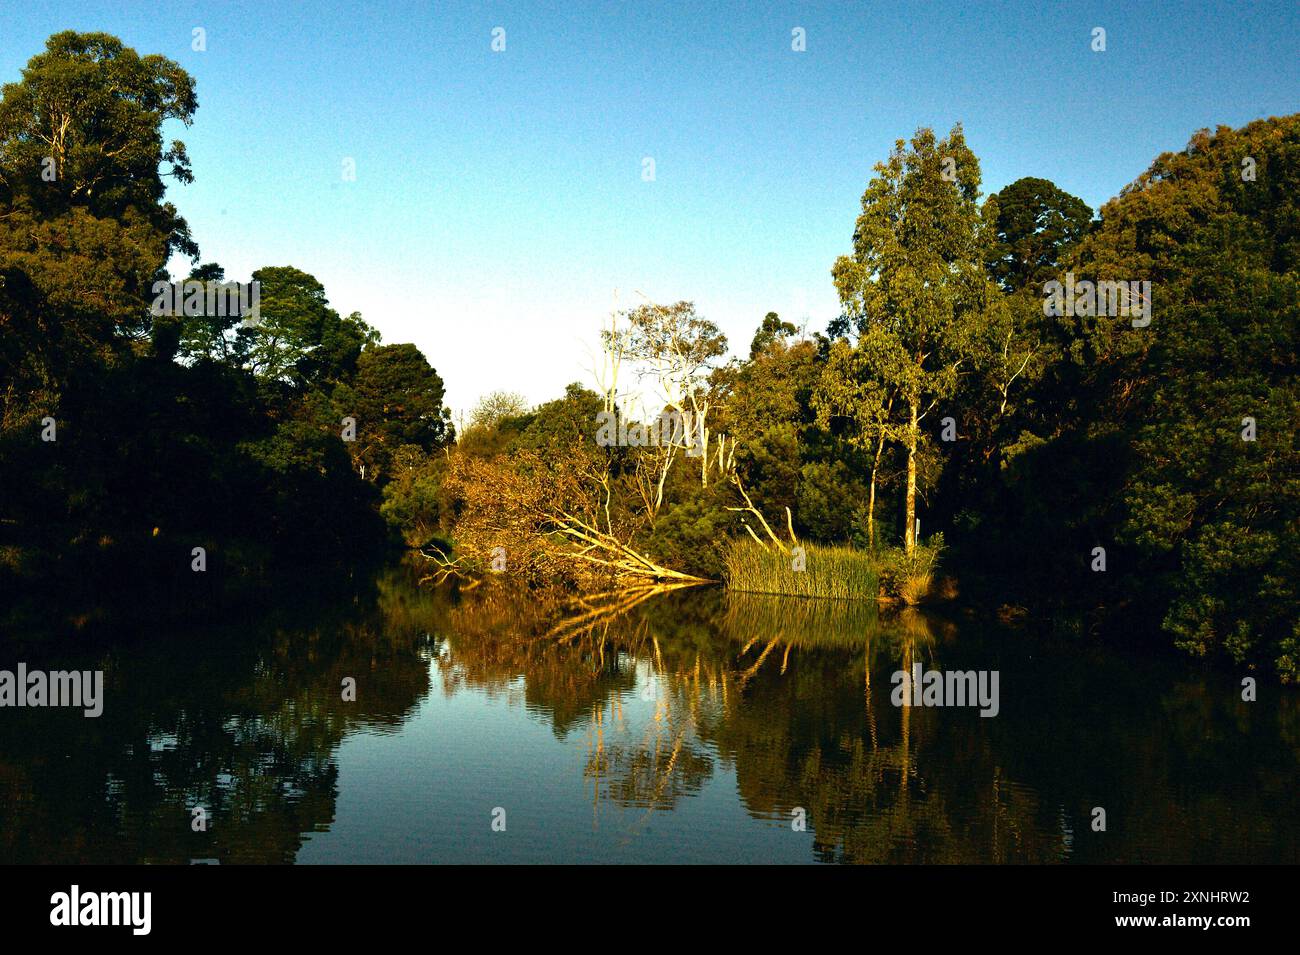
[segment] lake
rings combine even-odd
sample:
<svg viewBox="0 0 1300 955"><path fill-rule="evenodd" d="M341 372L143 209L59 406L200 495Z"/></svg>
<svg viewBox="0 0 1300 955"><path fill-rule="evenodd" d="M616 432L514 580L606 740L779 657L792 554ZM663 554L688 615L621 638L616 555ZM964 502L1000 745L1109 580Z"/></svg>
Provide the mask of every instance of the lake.
<svg viewBox="0 0 1300 955"><path fill-rule="evenodd" d="M1 644L0 667L103 669L105 710L97 719L69 709L0 708L0 862L436 863L440 862L1109 863L1300 863L1300 693L1261 682L1256 703L1241 700L1240 675L956 612L878 611L874 605L731 594L714 587L610 595L564 606L487 582L466 592L420 585L412 568L398 565L329 600L283 602L199 625L158 627L88 644L77 654ZM896 700L894 672L923 670L997 672L997 715L969 706L918 706ZM1105 810L1105 831L1094 831L1095 808Z"/></svg>

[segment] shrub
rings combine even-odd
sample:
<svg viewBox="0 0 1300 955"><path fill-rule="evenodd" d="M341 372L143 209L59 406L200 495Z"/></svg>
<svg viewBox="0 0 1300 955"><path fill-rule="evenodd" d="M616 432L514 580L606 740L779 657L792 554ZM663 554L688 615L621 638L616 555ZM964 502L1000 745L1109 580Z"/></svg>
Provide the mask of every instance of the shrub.
<svg viewBox="0 0 1300 955"><path fill-rule="evenodd" d="M886 596L900 599L911 606L923 601L930 595L944 546L943 533L936 533L926 542L918 542L911 553L900 547L891 547L881 551L876 560L882 593Z"/></svg>

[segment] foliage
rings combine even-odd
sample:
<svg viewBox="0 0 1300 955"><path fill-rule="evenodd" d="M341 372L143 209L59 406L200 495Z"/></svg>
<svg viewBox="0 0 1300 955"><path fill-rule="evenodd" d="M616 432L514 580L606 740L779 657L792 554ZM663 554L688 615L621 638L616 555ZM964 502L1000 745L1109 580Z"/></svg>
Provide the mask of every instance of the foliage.
<svg viewBox="0 0 1300 955"><path fill-rule="evenodd" d="M471 414L470 427L488 429L497 428L505 419L521 417L529 411L528 401L518 393L503 391L494 391L482 397Z"/></svg>
<svg viewBox="0 0 1300 955"><path fill-rule="evenodd" d="M972 339L991 292L985 270L990 233L978 202L981 172L959 125L940 141L930 129L919 129L908 144L900 139L887 160L879 164L865 192L853 236L854 252L836 260L832 273L847 324L861 337L859 347L886 363L884 389L864 395L861 389L831 389L830 411L869 399L877 405L891 389L905 415L898 430L907 453L904 529L905 547L914 546L919 453L930 438L921 423L955 392L961 367L969 362ZM871 438L884 414L869 408L867 420L857 425Z"/></svg>
<svg viewBox="0 0 1300 955"><path fill-rule="evenodd" d="M1092 210L1081 200L1065 192L1048 180L1026 176L1012 183L991 197L992 208L996 210L996 239L989 262L989 274L1007 292L1038 286L1056 276L1065 257L1087 233L1092 219Z"/></svg>
<svg viewBox="0 0 1300 955"><path fill-rule="evenodd" d="M107 34L66 32L53 35L0 100L0 585L79 580L109 589L122 579L197 597L187 555L201 543L233 574L271 579L283 566L338 565L399 535L409 546L452 540L454 567L490 572L493 548L505 547L507 572L529 583L587 589L621 581L726 575L732 587L831 596L889 595L913 603L932 595L939 551L975 596L1086 615L1103 629L1166 633L1184 651L1300 680L1300 447L1297 345L1300 333L1300 115L1196 132L1184 150L1163 155L1093 218L1087 205L1047 180L1025 176L985 199L979 164L959 125L942 138L926 128L897 143L866 185L848 253L830 271L842 309L823 334L808 334L770 311L758 322L746 356L723 363L728 340L688 299L622 311L602 334L607 361L597 392L575 384L538 407L507 391L488 394L459 435L451 425L441 376L414 344L384 344L360 314L339 315L318 278L289 264L259 268L260 320L252 325L226 315L154 316L149 303L175 252L190 257L194 281L224 281L222 265L206 261L164 188L193 179L184 143L164 141L164 123L191 124L198 106L192 78L171 59L140 55ZM1088 309L1054 316L1042 308L1045 282L1149 281L1151 323ZM686 420L692 439L608 448L595 440L602 413L637 426L667 410ZM775 537L807 540L807 571L794 571ZM1092 572L1089 554L1107 549L1107 573ZM342 440L341 419L356 419L357 441ZM41 440L48 418L57 422L57 441ZM932 535L917 542L918 518Z"/></svg>
<svg viewBox="0 0 1300 955"><path fill-rule="evenodd" d="M444 386L440 377L413 343L369 347L356 359L356 372L350 381L337 387L333 394L334 409L340 417L354 417L357 423L356 441L350 443L351 454L370 480L388 479L393 469L393 456L401 447L413 447L428 453L444 447L454 438L449 411L443 406Z"/></svg>
<svg viewBox="0 0 1300 955"><path fill-rule="evenodd" d="M377 348L378 336L358 315L338 316L315 277L290 266L259 269L261 324L241 324L231 315L154 316L154 282L171 280L164 266L174 251L199 259L186 223L164 199L164 177L184 184L192 180L184 144L163 145L162 124L173 119L189 125L197 105L192 78L170 59L140 55L106 34L63 32L52 37L0 99L0 467L6 481L0 501L0 586L50 587L70 603L82 589L133 602L202 607L233 581L264 583L302 568L349 568L387 543L378 492L354 471L335 406L355 397L382 456L407 443L428 452L450 440L441 381L412 345ZM225 279L221 265L207 262L190 273L199 282ZM207 552L207 574L190 568L196 545Z"/></svg>
<svg viewBox="0 0 1300 955"><path fill-rule="evenodd" d="M910 550L899 547L888 547L879 552L875 558L882 594L886 596L899 599L910 606L923 602L930 594L944 549L944 534L936 533L924 542L919 542Z"/></svg>

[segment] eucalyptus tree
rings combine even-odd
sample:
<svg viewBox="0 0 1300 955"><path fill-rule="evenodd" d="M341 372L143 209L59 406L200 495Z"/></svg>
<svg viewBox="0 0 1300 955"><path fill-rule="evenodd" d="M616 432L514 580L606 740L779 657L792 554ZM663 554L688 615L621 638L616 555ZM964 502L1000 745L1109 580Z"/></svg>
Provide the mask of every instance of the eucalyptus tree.
<svg viewBox="0 0 1300 955"><path fill-rule="evenodd" d="M902 419L896 430L908 457L904 510L904 544L909 551L916 543L917 456L927 438L921 426L929 414L954 392L962 365L969 362L973 332L989 299L985 270L989 242L979 203L981 176L978 161L958 125L942 140L926 127L917 131L909 143L899 139L887 160L875 165L875 174L865 191L854 234L852 254L839 257L832 271L845 319L863 332L857 347L903 357L889 363L890 385L897 389Z"/></svg>
<svg viewBox="0 0 1300 955"><path fill-rule="evenodd" d="M715 323L698 315L692 302L680 301L670 305L648 303L626 312L628 326L620 343L625 357L640 366L642 376L654 379L667 409L676 414L682 425L679 436L674 439L687 454L701 457L701 486L708 487L710 435L707 424L709 410L708 377L717 360L727 353L727 340Z"/></svg>
<svg viewBox="0 0 1300 955"><path fill-rule="evenodd" d="M177 63L158 55L142 56L109 34L63 31L48 38L45 50L30 59L18 82L5 84L0 99L0 271L35 306L30 323L11 322L0 314L0 329L26 338L16 349L25 357L14 375L49 382L67 381L78 362L109 355L149 332L150 287L175 251L198 257L186 222L165 199L165 179L186 183L193 180L185 147L181 141L163 142L163 125L172 119L188 126L197 107L193 80Z"/></svg>

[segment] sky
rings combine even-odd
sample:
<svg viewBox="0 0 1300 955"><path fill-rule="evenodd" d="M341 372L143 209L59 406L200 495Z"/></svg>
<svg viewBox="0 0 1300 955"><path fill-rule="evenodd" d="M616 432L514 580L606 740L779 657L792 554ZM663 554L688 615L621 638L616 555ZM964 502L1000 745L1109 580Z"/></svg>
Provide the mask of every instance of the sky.
<svg viewBox="0 0 1300 955"><path fill-rule="evenodd" d="M173 58L195 77L200 106L190 129L173 122L164 134L187 143L196 182L168 188L208 261L242 281L262 265L293 265L318 277L339 312L359 311L390 343L414 341L444 378L451 408L466 413L489 391L516 391L535 404L558 396L572 380L592 385L599 329L613 307L687 299L726 333L741 356L766 311L819 331L839 310L829 271L837 256L850 251L853 225L874 164L922 125L944 132L960 121L981 165L986 193L1028 175L1045 178L1097 208L1140 174L1160 152L1181 149L1196 130L1300 110L1300 3L1290 2L825 2L541 2L481 3L0 0L0 81L12 82L50 34L65 29L109 31L140 52ZM806 50L792 50L794 29L803 29ZM1105 51L1093 50L1096 27L1105 29ZM492 49L496 28L504 30L504 50Z"/></svg>

